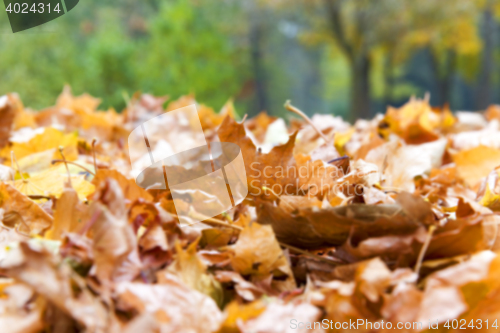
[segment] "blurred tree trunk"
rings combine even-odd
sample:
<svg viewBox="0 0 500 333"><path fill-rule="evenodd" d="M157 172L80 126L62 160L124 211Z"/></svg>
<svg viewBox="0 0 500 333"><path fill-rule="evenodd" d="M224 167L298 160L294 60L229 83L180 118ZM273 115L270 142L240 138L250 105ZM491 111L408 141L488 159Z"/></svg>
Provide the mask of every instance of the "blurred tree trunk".
<svg viewBox="0 0 500 333"><path fill-rule="evenodd" d="M393 50L389 50L385 59L383 74L384 78L384 107L390 105L393 101L394 79L394 61Z"/></svg>
<svg viewBox="0 0 500 333"><path fill-rule="evenodd" d="M249 35L251 61L254 78L254 82L256 101L256 107L258 112L268 110L268 102L266 86L266 76L263 58L262 44L263 30L259 17L260 17L260 12L254 11L251 15L251 19Z"/></svg>
<svg viewBox="0 0 500 333"><path fill-rule="evenodd" d="M370 84L369 77L371 65L370 60L368 55L357 55L351 62L351 89L350 110L350 114L354 119L363 118L368 118L371 116L370 111Z"/></svg>
<svg viewBox="0 0 500 333"><path fill-rule="evenodd" d="M310 67L303 81L303 84L306 109L309 114L321 113L323 107L321 94L323 81L322 82L321 61L322 53L322 49L318 47L314 48L308 48L307 53L310 63Z"/></svg>
<svg viewBox="0 0 500 333"><path fill-rule="evenodd" d="M370 103L370 82L369 78L371 65L370 64L369 51L364 43L355 47L347 39L342 21L341 8L341 0L324 0L331 27L331 31L339 46L346 55L350 62L351 70L350 112L350 119L367 118L371 116ZM361 14L358 23L358 29L362 30L363 20Z"/></svg>
<svg viewBox="0 0 500 333"><path fill-rule="evenodd" d="M482 53L482 66L478 81L475 105L476 109L483 110L491 103L491 75L493 71L494 34L495 24L491 7L487 7L483 13L484 34L483 45L484 45Z"/></svg>
<svg viewBox="0 0 500 333"><path fill-rule="evenodd" d="M435 81L437 85L438 101L438 105L443 105L450 102L451 91L453 80L453 76L455 72L457 60L456 53L455 51L450 49L446 51L444 61L442 66L440 66L440 60L438 59L437 52L434 52L431 46L430 55L430 60L432 69L435 76Z"/></svg>

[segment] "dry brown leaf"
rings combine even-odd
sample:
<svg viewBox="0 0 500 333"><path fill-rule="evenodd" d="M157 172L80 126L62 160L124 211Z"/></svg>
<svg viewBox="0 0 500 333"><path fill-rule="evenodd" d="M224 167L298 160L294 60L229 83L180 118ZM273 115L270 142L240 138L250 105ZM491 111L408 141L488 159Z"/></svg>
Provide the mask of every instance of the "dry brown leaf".
<svg viewBox="0 0 500 333"><path fill-rule="evenodd" d="M291 191L297 191L295 180L298 177L296 167L294 171L295 161L293 155L293 151L296 135L297 133L292 134L286 144L279 146L273 148L268 154L264 154L257 150L254 144L250 138L246 136L244 125L237 122L230 117L226 117L224 121L218 129L218 135L221 142L229 142L237 144L240 148L243 155L250 194L257 195L263 194L263 186L271 188L276 184L283 188L291 186Z"/></svg>
<svg viewBox="0 0 500 333"><path fill-rule="evenodd" d="M89 291L80 277L76 276L68 266L57 262L53 256L44 250L36 250L26 243L20 243L18 248L12 250L0 265L0 270L3 274L8 276L31 287L37 293L82 324L88 329L95 332L106 332L108 314L102 303Z"/></svg>
<svg viewBox="0 0 500 333"><path fill-rule="evenodd" d="M12 102L10 97L7 95L3 95L5 96L0 96L0 119L2 119L0 126L0 148L2 148L8 143L11 131L13 127L13 123L16 115L16 111L15 107Z"/></svg>
<svg viewBox="0 0 500 333"><path fill-rule="evenodd" d="M257 280L263 280L271 276L281 280L273 280L272 285L279 290L283 291L287 290L291 290L296 287L293 275L288 261L280 247L275 237L273 230L270 226L266 226L249 222L241 232L237 242L229 248L233 254L231 261L232 266L235 271L243 275L250 275Z"/></svg>
<svg viewBox="0 0 500 333"><path fill-rule="evenodd" d="M109 288L112 281L130 281L138 275L141 267L137 246L137 240L133 232L132 228L128 223L127 215L124 198L118 183L113 179L108 179L102 183L98 191L94 195L93 199L94 201L90 207L89 212L90 219L88 223L93 243L93 255L95 259L91 274L96 276L100 282Z"/></svg>
<svg viewBox="0 0 500 333"><path fill-rule="evenodd" d="M170 279L161 284L151 285L140 283L123 282L118 284L116 288L117 289L119 308L123 310L134 310L141 314L146 313L153 316L156 322L161 327L161 332L170 333L176 333L182 331L197 333L202 333L215 332L219 327L222 321L222 315L215 303L211 298L197 291L191 289L174 279Z"/></svg>
<svg viewBox="0 0 500 333"><path fill-rule="evenodd" d="M0 183L0 207L3 211L2 225L6 227L13 228L22 233L29 235L34 235L41 234L52 226L53 222L53 218L42 209L33 201L21 193L12 186L4 183Z"/></svg>
<svg viewBox="0 0 500 333"><path fill-rule="evenodd" d="M105 179L110 178L115 180L120 187L126 199L131 202L141 198L147 201L152 201L152 196L145 190L137 185L134 180L128 179L121 173L115 170L99 169L96 174L92 182L94 185L98 185L105 181Z"/></svg>
<svg viewBox="0 0 500 333"><path fill-rule="evenodd" d="M55 201L54 217L54 221L51 229L47 233L45 238L55 240L61 239L64 233L75 232L82 229L85 223L89 218L88 206L79 201L77 192L71 187L66 184L61 197Z"/></svg>

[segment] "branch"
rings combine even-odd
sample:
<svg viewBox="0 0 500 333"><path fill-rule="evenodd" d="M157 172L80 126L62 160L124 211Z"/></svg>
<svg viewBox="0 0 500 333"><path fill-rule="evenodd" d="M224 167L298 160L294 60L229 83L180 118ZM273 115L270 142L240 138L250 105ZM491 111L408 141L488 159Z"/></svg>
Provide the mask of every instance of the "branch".
<svg viewBox="0 0 500 333"><path fill-rule="evenodd" d="M333 34L334 35L343 51L352 59L354 58L354 54L352 46L347 40L345 35L344 28L341 21L341 16L340 1L336 0L324 0L327 11L329 16Z"/></svg>

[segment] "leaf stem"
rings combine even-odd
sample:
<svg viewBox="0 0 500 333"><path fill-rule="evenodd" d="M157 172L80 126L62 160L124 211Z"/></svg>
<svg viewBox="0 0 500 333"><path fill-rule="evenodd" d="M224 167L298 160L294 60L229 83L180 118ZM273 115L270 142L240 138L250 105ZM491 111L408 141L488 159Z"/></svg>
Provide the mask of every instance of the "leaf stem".
<svg viewBox="0 0 500 333"><path fill-rule="evenodd" d="M97 171L96 156L95 149L96 139L95 137L92 141L93 160L94 164L94 170L96 174Z"/></svg>
<svg viewBox="0 0 500 333"><path fill-rule="evenodd" d="M71 175L69 169L68 164L64 155L63 151L64 147L60 146L59 147L59 151L62 157L62 159L65 165L68 177L68 182L71 188L72 186L73 188L71 180Z"/></svg>
<svg viewBox="0 0 500 333"><path fill-rule="evenodd" d="M433 234L436 228L437 227L433 225L429 227L429 228L426 239L420 251L414 270L414 272L418 275L427 250L429 246L432 239Z"/></svg>
<svg viewBox="0 0 500 333"><path fill-rule="evenodd" d="M27 197L33 200L37 200L44 199L49 200L52 198L49 196L41 195L37 195L35 194L33 195L27 195Z"/></svg>
<svg viewBox="0 0 500 333"><path fill-rule="evenodd" d="M95 176L95 173L90 170L87 168L77 163L69 161L65 161L61 159L56 159L51 161L52 164L57 163L65 162L65 163L73 165L78 167Z"/></svg>
<svg viewBox="0 0 500 333"><path fill-rule="evenodd" d="M292 105L291 106L290 100L287 100L284 106L287 110L298 115L302 118L322 137L326 144L327 143L331 141L331 140L327 138L324 134L312 121L304 112L297 108Z"/></svg>
<svg viewBox="0 0 500 333"><path fill-rule="evenodd" d="M325 262L331 264L338 264L340 263L328 259L318 255L299 248L286 244L282 242L278 242L280 245L291 250L304 255L311 257L320 261Z"/></svg>

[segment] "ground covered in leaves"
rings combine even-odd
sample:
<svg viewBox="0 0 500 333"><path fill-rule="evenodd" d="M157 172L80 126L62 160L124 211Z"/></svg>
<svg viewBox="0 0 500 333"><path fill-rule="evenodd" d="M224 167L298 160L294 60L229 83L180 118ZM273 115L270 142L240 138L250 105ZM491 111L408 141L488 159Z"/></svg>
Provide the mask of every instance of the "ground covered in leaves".
<svg viewBox="0 0 500 333"><path fill-rule="evenodd" d="M36 112L25 108L15 93L0 97L0 217L0 326L3 332L260 332L297 332L299 327L313 327L308 331L383 332L396 328L397 323L424 323L401 331L409 332L453 330L452 319L470 330L497 331L493 324L500 318L500 243L499 238L500 183L497 168L500 164L500 107L492 106L480 114L431 108L426 100L413 99L399 109L388 108L386 114L351 125L334 116L294 117L286 121L263 114L239 121L230 102L218 113L203 105L197 105L206 140L238 143L244 156L249 192L244 202L223 214L194 225L179 223L170 190L144 189L136 185L127 147L128 133L144 121L169 110L196 103L190 95L166 104L167 99L138 94L132 97L123 113L98 110L99 100L87 95L74 97L67 87L53 106ZM196 204L208 197L195 189L185 202L196 215ZM182 144L182 137L169 139L165 132L165 144ZM345 325L362 319L373 326ZM288 103L286 108L299 116L301 112Z"/></svg>

